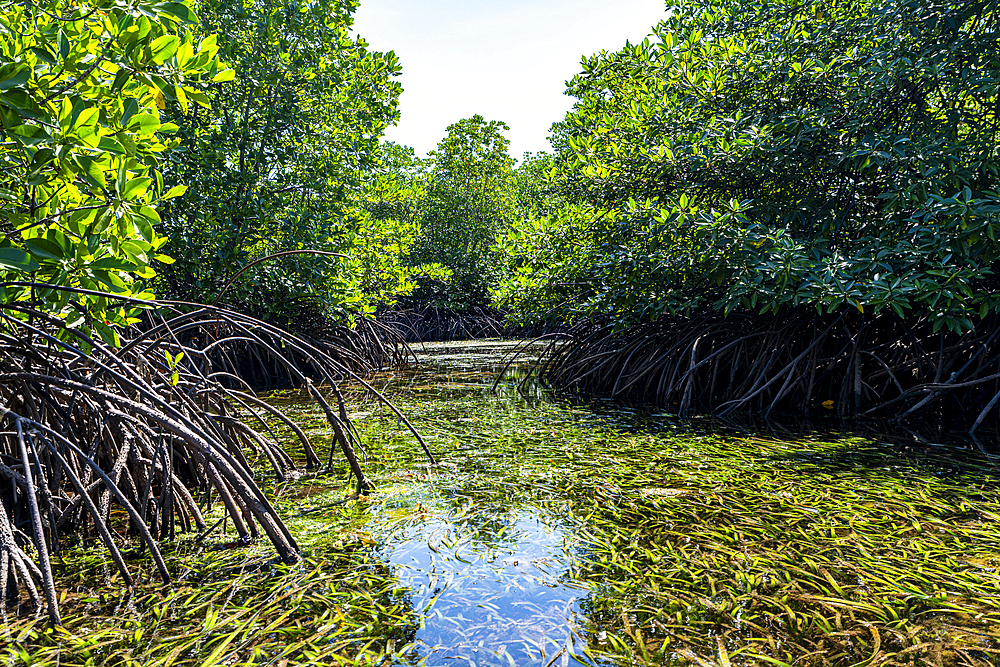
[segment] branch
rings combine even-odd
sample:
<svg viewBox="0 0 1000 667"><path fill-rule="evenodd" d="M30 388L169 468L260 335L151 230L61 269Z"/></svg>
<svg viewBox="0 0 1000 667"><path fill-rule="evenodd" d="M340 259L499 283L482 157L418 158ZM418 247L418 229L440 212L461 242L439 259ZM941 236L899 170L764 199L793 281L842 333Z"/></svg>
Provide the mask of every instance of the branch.
<svg viewBox="0 0 1000 667"><path fill-rule="evenodd" d="M340 258L349 259L348 255L333 252L307 249L299 250L283 251L266 256L253 261L244 267L230 278L211 305L216 306L223 296L237 279L249 269L257 264L271 259L289 255L304 254L309 254L340 257Z"/></svg>

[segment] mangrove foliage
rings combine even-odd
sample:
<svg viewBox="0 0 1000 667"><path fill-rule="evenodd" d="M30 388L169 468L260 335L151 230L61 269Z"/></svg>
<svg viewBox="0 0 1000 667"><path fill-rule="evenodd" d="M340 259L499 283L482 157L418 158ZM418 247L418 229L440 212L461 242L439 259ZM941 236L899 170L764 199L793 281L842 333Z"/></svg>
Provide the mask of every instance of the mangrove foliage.
<svg viewBox="0 0 1000 667"><path fill-rule="evenodd" d="M559 382L619 396L626 385L643 397L677 407L728 412L735 404L755 413L777 407L814 409L831 400L843 415L874 411L897 418L929 410L969 425L979 423L997 402L1000 355L996 335L1000 155L997 148L1000 89L996 3L975 1L806 3L775 1L752 3L698 0L676 4L647 41L590 57L568 87L577 103L555 130L550 183L552 210L524 218L503 240L513 259L514 275L499 288L499 299L519 318L612 326L616 338L589 337L572 356L593 361L549 376ZM654 361L641 378L626 368L629 351L647 337L653 322L663 323L642 357ZM618 334L635 325L632 336Z"/></svg>

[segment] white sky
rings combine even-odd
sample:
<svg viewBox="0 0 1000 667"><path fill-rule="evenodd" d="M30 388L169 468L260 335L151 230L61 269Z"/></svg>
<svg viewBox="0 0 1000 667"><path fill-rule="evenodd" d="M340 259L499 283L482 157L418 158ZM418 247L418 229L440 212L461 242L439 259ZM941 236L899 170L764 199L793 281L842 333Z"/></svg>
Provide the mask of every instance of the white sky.
<svg viewBox="0 0 1000 667"><path fill-rule="evenodd" d="M517 159L524 153L548 150L547 134L552 123L563 118L573 99L564 95L565 82L580 71L580 58L603 50L619 50L627 41L640 42L649 34L651 27L666 15L663 0L378 0L362 0L353 27L376 51L395 51L403 68L400 124L387 130L385 138L414 147L423 156L443 138L447 125L479 113L489 120L502 120L509 125L510 154Z"/></svg>

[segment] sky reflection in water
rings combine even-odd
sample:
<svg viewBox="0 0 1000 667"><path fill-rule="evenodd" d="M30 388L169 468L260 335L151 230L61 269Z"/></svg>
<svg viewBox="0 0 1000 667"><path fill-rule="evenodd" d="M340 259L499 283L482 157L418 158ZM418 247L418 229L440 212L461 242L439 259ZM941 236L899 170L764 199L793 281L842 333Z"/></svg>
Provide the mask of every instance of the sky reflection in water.
<svg viewBox="0 0 1000 667"><path fill-rule="evenodd" d="M385 547L385 556L395 569L400 584L412 591L413 608L423 621L416 637L415 653L426 658L426 665L545 665L594 664L581 652L586 643L580 636L578 600L586 595L589 588L567 576L574 543L571 531L542 508L522 507L512 511L477 511L474 520L463 512L431 511L428 518L394 532Z"/></svg>

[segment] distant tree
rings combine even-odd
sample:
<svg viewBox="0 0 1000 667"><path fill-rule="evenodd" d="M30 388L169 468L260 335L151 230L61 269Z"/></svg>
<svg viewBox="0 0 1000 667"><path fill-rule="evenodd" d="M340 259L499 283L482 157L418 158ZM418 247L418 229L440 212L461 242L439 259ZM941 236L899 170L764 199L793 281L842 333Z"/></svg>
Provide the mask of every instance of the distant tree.
<svg viewBox="0 0 1000 667"><path fill-rule="evenodd" d="M394 305L398 298L407 296L418 286L418 278L444 280L451 274L437 263L417 264L411 256L427 200L427 186L426 161L416 157L413 148L384 141L379 148L377 165L365 172L359 195L363 214L357 217L357 224L351 235L352 242L350 264L357 267L346 273L356 282L350 290L364 295L368 306Z"/></svg>
<svg viewBox="0 0 1000 667"><path fill-rule="evenodd" d="M451 282L424 281L415 296L418 300L433 301L456 309L489 303L489 287L499 284L507 265L495 242L497 235L508 227L516 215L516 207L514 162L508 152L509 143L502 133L510 128L501 121L487 121L479 114L449 126L447 135L430 155L431 164L424 210L414 256L419 262L438 262L452 270Z"/></svg>
<svg viewBox="0 0 1000 667"><path fill-rule="evenodd" d="M387 141L380 145L378 166L368 171L365 179L364 206L373 220L379 221L390 219L403 220L416 226L422 216L427 194L427 171L429 161L417 157L413 148Z"/></svg>

